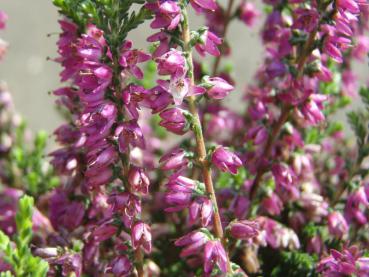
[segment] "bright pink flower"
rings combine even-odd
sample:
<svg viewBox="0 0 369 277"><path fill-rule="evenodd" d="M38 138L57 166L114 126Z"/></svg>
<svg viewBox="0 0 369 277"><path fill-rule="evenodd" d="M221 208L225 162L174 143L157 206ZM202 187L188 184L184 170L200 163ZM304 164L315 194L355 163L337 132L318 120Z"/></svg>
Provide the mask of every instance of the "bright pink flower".
<svg viewBox="0 0 369 277"><path fill-rule="evenodd" d="M215 265L217 265L222 272L227 272L227 255L220 241L216 240L209 240L206 244L204 250L204 272L209 275L212 271Z"/></svg>
<svg viewBox="0 0 369 277"><path fill-rule="evenodd" d="M219 77L211 77L205 79L205 87L209 87L207 91L208 96L214 99L223 99L235 88L223 79Z"/></svg>
<svg viewBox="0 0 369 277"><path fill-rule="evenodd" d="M111 273L115 275L113 276L128 276L131 272L133 267L131 262L128 257L124 255L120 255L120 256L115 257L109 264L106 268L106 273Z"/></svg>
<svg viewBox="0 0 369 277"><path fill-rule="evenodd" d="M212 157L212 161L215 166L220 170L224 172L228 172L233 174L237 174L237 171L240 166L242 166L242 162L237 155L229 151L220 145L213 153Z"/></svg>
<svg viewBox="0 0 369 277"><path fill-rule="evenodd" d="M299 8L295 10L294 9L295 19L293 26L294 28L303 30L307 32L312 32L316 28L319 21L319 15L318 11L313 8L307 9Z"/></svg>
<svg viewBox="0 0 369 277"><path fill-rule="evenodd" d="M252 27L255 23L255 22L261 14L260 13L257 9L253 3L243 1L239 8L240 12L239 16L242 21L247 25L250 27Z"/></svg>
<svg viewBox="0 0 369 277"><path fill-rule="evenodd" d="M189 207L189 218L190 224L194 224L197 220L199 217L201 220L201 224L204 228L205 227L209 225L212 218L213 212L213 207L212 203L210 199L206 197L198 197L193 201Z"/></svg>
<svg viewBox="0 0 369 277"><path fill-rule="evenodd" d="M348 233L349 228L347 223L345 219L341 213L337 212L333 212L328 215L328 229L331 235L333 235L339 238L341 238Z"/></svg>
<svg viewBox="0 0 369 277"><path fill-rule="evenodd" d="M141 246L142 246L146 253L150 253L152 248L152 239L150 226L140 221L134 224L131 230L131 240L133 248L136 249Z"/></svg>
<svg viewBox="0 0 369 277"><path fill-rule="evenodd" d="M175 241L175 245L178 246L185 246L185 248L181 251L180 256L183 257L199 254L202 252L204 246L207 242L209 239L207 235L203 232L196 230L183 236Z"/></svg>
<svg viewBox="0 0 369 277"><path fill-rule="evenodd" d="M5 12L0 10L0 30L5 28L6 26L6 21L8 20L8 16Z"/></svg>
<svg viewBox="0 0 369 277"><path fill-rule="evenodd" d="M135 192L140 192L144 194L147 194L149 190L150 181L148 177L142 168L140 168L132 166L128 174L128 181L132 188Z"/></svg>
<svg viewBox="0 0 369 277"><path fill-rule="evenodd" d="M179 135L186 133L189 127L186 117L184 115L184 110L177 108L170 108L166 110L165 110L160 113L161 120L159 124L163 127L165 128L169 131Z"/></svg>
<svg viewBox="0 0 369 277"><path fill-rule="evenodd" d="M216 35L207 29L204 34L201 37L201 43L197 43L195 46L196 49L201 56L205 56L205 53L207 53L214 56L219 56L220 54L218 47L222 42L222 40Z"/></svg>
<svg viewBox="0 0 369 277"><path fill-rule="evenodd" d="M158 64L158 74L161 75L169 75L173 78L180 78L184 76L186 72L186 61L184 55L183 57L183 53L175 49L171 49L170 51L161 56L156 59L156 61Z"/></svg>
<svg viewBox="0 0 369 277"><path fill-rule="evenodd" d="M215 0L190 0L190 2L192 6L196 11L200 13L206 11L206 10L215 11L218 7L218 6Z"/></svg>
<svg viewBox="0 0 369 277"><path fill-rule="evenodd" d="M255 221L243 220L241 221L232 222L229 226L230 230L230 233L234 238L242 240L247 240L251 239L259 234L260 228L259 223Z"/></svg>
<svg viewBox="0 0 369 277"><path fill-rule="evenodd" d="M166 170L176 170L180 169L188 164L189 161L186 157L187 155L185 151L179 148L177 148L173 150L164 155L163 155L159 161L161 164L161 169Z"/></svg>
<svg viewBox="0 0 369 277"><path fill-rule="evenodd" d="M165 28L170 31L175 29L178 25L180 21L181 17L181 10L177 2L168 0L166 1L159 1L152 3L146 4L146 7L154 12L155 18L150 25L151 28L156 29Z"/></svg>
<svg viewBox="0 0 369 277"><path fill-rule="evenodd" d="M143 77L143 73L141 69L136 64L141 63L147 61L151 58L151 56L142 51L135 49L131 50L132 46L132 42L128 40L124 42L120 52L119 64L123 67L123 69L128 71L129 72L135 77L138 79L142 79Z"/></svg>

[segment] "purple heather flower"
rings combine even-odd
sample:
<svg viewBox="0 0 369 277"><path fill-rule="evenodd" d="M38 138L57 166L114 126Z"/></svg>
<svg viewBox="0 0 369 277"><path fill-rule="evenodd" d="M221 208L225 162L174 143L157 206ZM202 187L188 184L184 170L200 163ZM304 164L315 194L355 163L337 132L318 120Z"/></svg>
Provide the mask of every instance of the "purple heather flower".
<svg viewBox="0 0 369 277"><path fill-rule="evenodd" d="M311 32L317 27L319 20L319 15L318 11L313 8L308 9L298 8L298 9L294 10L295 17L296 19L292 27L294 28L303 30L307 32Z"/></svg>
<svg viewBox="0 0 369 277"><path fill-rule="evenodd" d="M239 16L240 18L247 26L252 27L255 23L255 22L260 15L260 13L257 9L253 3L249 2L243 1L240 6L239 9Z"/></svg>
<svg viewBox="0 0 369 277"><path fill-rule="evenodd" d="M170 51L161 56L156 59L156 61L158 64L158 74L161 75L169 75L173 78L181 78L185 75L186 71L186 62L185 57L184 57L182 52L175 49L171 49Z"/></svg>
<svg viewBox="0 0 369 277"><path fill-rule="evenodd" d="M205 227L209 225L212 218L213 212L213 207L212 203L210 199L206 197L196 197L198 198L194 199L189 207L189 218L190 224L194 224L197 220L199 217L201 220L201 224L204 228Z"/></svg>
<svg viewBox="0 0 369 277"><path fill-rule="evenodd" d="M6 26L6 21L8 20L8 16L4 11L0 11L0 30L4 29Z"/></svg>
<svg viewBox="0 0 369 277"><path fill-rule="evenodd" d="M47 259L48 263L52 266L56 265L61 266L61 275L64 276L69 276L73 275L77 277L83 276L82 275L82 258L79 254L75 254L67 253L63 255L58 257L52 258ZM54 273L56 276L56 270L51 269L49 273Z"/></svg>
<svg viewBox="0 0 369 277"><path fill-rule="evenodd" d="M131 168L128 174L128 181L132 188L135 192L140 192L144 194L148 194L148 188L150 184L150 181L148 177L142 168L135 167L131 167Z"/></svg>
<svg viewBox="0 0 369 277"><path fill-rule="evenodd" d="M160 113L161 120L159 124L163 127L167 129L167 130L176 134L181 135L187 132L189 126L188 125L186 117L184 115L184 110L183 110L179 108L170 108L166 110L165 110Z"/></svg>
<svg viewBox="0 0 369 277"><path fill-rule="evenodd" d="M120 52L119 64L123 67L123 69L128 71L129 72L135 77L138 79L142 79L143 77L143 73L141 69L136 64L141 63L147 61L151 58L151 56L142 51L136 49L132 50L131 51L132 46L132 42L128 40L124 42Z"/></svg>
<svg viewBox="0 0 369 277"><path fill-rule="evenodd" d="M346 220L350 223L355 220L358 224L363 225L367 223L368 221L367 217L365 213L366 210L369 204L368 198L367 198L364 187L360 187L359 189L350 194L347 200L344 213Z"/></svg>
<svg viewBox="0 0 369 277"><path fill-rule="evenodd" d="M186 157L187 156L186 152L183 149L177 148L173 150L162 156L160 160L159 161L161 165L161 169L164 170L178 170L187 165L189 161Z"/></svg>
<svg viewBox="0 0 369 277"><path fill-rule="evenodd" d="M209 274L209 277L213 269L216 264L223 273L227 272L227 255L220 241L216 240L209 240L206 244L204 248L204 270L205 274Z"/></svg>
<svg viewBox="0 0 369 277"><path fill-rule="evenodd" d="M174 103L178 106L182 104L183 100L186 96L189 96L189 92L191 92L197 88L199 87L195 86L194 88L190 88L190 83L188 78L180 77L172 77L170 80L166 81L162 80L158 80L157 82L163 89L167 91L172 95ZM203 92L205 91L200 91Z"/></svg>
<svg viewBox="0 0 369 277"><path fill-rule="evenodd" d="M106 273L111 273L115 275L113 276L129 276L133 268L132 263L127 256L123 255L121 255L116 257L109 263L109 264L106 268Z"/></svg>
<svg viewBox="0 0 369 277"><path fill-rule="evenodd" d="M156 113L160 112L166 108L167 106L173 102L171 94L165 89L161 86L156 86L150 90L143 101L143 106L150 108L152 111L152 113Z"/></svg>
<svg viewBox="0 0 369 277"><path fill-rule="evenodd" d="M119 151L124 154L129 147L130 144L133 147L138 147L142 149L146 148L145 147L145 142L143 134L141 129L137 122L137 120L133 119L131 120L123 123L118 126L115 131L115 136L118 136Z"/></svg>
<svg viewBox="0 0 369 277"><path fill-rule="evenodd" d="M204 34L200 37L201 42L196 44L195 47L198 52L201 56L205 56L205 53L207 53L214 56L219 56L220 52L217 45L221 45L222 41L219 37L207 29Z"/></svg>
<svg viewBox="0 0 369 277"><path fill-rule="evenodd" d="M271 215L274 216L280 215L281 212L283 208L283 203L277 194L273 193L269 196L268 196L262 200L261 204L261 208Z"/></svg>
<svg viewBox="0 0 369 277"><path fill-rule="evenodd" d="M218 7L216 0L190 0L190 2L192 6L196 11L200 13L205 11L207 10L211 11L215 11Z"/></svg>
<svg viewBox="0 0 369 277"><path fill-rule="evenodd" d="M154 12L156 18L151 22L150 27L154 29L159 29L164 28L169 31L173 30L177 27L180 22L181 18L181 10L177 2L168 0L166 1L158 1L151 3L146 4L146 7Z"/></svg>
<svg viewBox="0 0 369 277"><path fill-rule="evenodd" d="M317 268L317 272L323 274L321 275L325 277L351 276L358 276L362 277L367 276L368 273L369 259L365 257L360 257L360 253L358 247L354 246L346 247L340 252L334 249L331 249L331 255L323 259L318 263Z"/></svg>
<svg viewBox="0 0 369 277"><path fill-rule="evenodd" d="M230 223L229 227L230 229L230 233L234 238L242 240L248 240L253 238L254 237L258 236L260 229L259 223L255 221L243 220L242 221L238 221Z"/></svg>
<svg viewBox="0 0 369 277"><path fill-rule="evenodd" d="M152 55L154 59L161 56L168 52L170 49L170 44L169 46L170 40L170 35L163 31L161 31L159 32L154 34L148 37L147 40L149 42L159 42L159 44Z"/></svg>
<svg viewBox="0 0 369 277"><path fill-rule="evenodd" d="M82 222L83 218L85 214L85 208L82 202L76 201L72 201L68 199L68 195L62 189L57 189L53 191L49 200L49 214L50 220L53 226L57 230L66 229L71 231L77 228Z"/></svg>
<svg viewBox="0 0 369 277"><path fill-rule="evenodd" d="M219 77L211 77L205 79L205 84L203 84L207 87L209 87L207 91L208 96L214 99L222 99L228 95L235 88L223 79Z"/></svg>
<svg viewBox="0 0 369 277"><path fill-rule="evenodd" d="M181 251L180 255L181 257L185 257L198 254L202 251L204 246L207 242L209 239L207 235L201 231L195 230L183 236L175 241L175 245L177 246L186 247Z"/></svg>
<svg viewBox="0 0 369 277"><path fill-rule="evenodd" d="M220 170L224 172L228 172L233 174L237 174L238 169L241 165L242 167L242 162L238 156L225 148L221 146L218 146L212 155L212 163Z"/></svg>
<svg viewBox="0 0 369 277"><path fill-rule="evenodd" d="M349 228L347 223L345 219L341 213L335 211L335 212L330 213L328 216L328 229L330 234L336 237L341 238L348 233Z"/></svg>
<svg viewBox="0 0 369 277"><path fill-rule="evenodd" d="M197 181L188 178L183 176L173 176L169 181L166 186L168 191L165 195L165 202L172 207L170 207L165 209L165 211L170 212L176 212L188 207L189 207L192 202L195 191L198 190L199 184Z"/></svg>
<svg viewBox="0 0 369 277"><path fill-rule="evenodd" d="M345 11L347 11L353 14L357 14L360 13L360 7L356 0L337 0L336 3L338 9Z"/></svg>
<svg viewBox="0 0 369 277"><path fill-rule="evenodd" d="M136 249L141 246L142 246L146 253L150 253L152 248L152 241L151 230L149 226L143 222L139 221L133 224L131 231L131 238L132 246L135 250Z"/></svg>

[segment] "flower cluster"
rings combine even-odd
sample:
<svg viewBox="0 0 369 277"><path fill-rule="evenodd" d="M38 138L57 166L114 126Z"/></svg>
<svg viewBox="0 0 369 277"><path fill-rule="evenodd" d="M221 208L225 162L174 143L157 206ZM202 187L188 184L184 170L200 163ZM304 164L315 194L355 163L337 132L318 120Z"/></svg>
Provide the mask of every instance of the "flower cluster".
<svg viewBox="0 0 369 277"><path fill-rule="evenodd" d="M35 196L33 253L48 262L51 276L203 276L368 276L369 185L367 178L369 147L369 89L364 85L359 91L359 81L353 69L355 60L365 62L369 47L369 4L363 0L288 1L264 0L264 23L257 5L247 0L218 1L214 0L93 1L81 0L53 0L63 17L59 22L61 30L57 43L58 57L53 59L63 67L59 77L65 86L53 91L65 121L54 133L59 148L50 153L50 162L60 178L60 185L41 185L52 181L55 176L40 169L44 140L35 140L36 152L28 156L10 129L18 124L6 112L12 107L7 89L0 89L0 152L1 178L6 188L0 192L0 229L10 236L15 233L17 201L24 191ZM242 21L240 29L250 33L259 25L264 57L252 81L245 84L245 94L238 102L238 112L223 101L234 96L239 88L225 59L232 59L233 41L227 37L234 20ZM358 94L367 109L351 111L347 116L357 141L350 140L345 124L335 121L336 113L349 105ZM148 51L133 48L131 31L147 20L152 32L147 39ZM206 25L193 27L190 20L192 13L204 18ZM12 270L11 265L0 259L0 268ZM0 12L0 30L4 27L6 16ZM12 158L23 171L14 170Z"/></svg>

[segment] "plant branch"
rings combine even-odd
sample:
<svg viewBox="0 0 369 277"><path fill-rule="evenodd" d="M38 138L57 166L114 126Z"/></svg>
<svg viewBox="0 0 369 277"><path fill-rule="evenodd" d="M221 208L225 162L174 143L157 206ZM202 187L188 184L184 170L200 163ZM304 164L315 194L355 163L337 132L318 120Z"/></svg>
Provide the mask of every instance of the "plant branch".
<svg viewBox="0 0 369 277"><path fill-rule="evenodd" d="M213 184L212 177L211 169L209 164L207 160L207 154L202 128L201 122L199 116L198 110L196 104L196 100L195 96L189 96L189 109L194 119L193 122L193 130L195 135L198 160L202 170L204 184L213 204L214 211L213 220L214 228L214 232L217 238L221 240L225 249L227 249L223 230L216 197ZM190 44L190 31L188 21L188 16L186 8L184 6L183 11L183 20L182 24L183 32L184 50L187 55L187 60L189 69L188 72L190 79L190 85L191 87L195 86L195 83L193 71L193 65L192 50ZM229 272L231 269L228 254L227 252L228 270Z"/></svg>
<svg viewBox="0 0 369 277"><path fill-rule="evenodd" d="M281 129L284 124L288 119L293 106L283 106L281 112L281 113L268 138L263 152L260 158L263 159L259 161L257 172L251 187L250 194L250 199L252 199L256 196L261 179L264 174L268 169L261 166L263 160L268 159L270 155L275 141L278 137ZM318 28L313 31L311 32L308 39L304 45L302 52L297 60L297 67L298 73L297 71L296 79L300 79L303 75L304 70L304 66L311 52L314 43Z"/></svg>

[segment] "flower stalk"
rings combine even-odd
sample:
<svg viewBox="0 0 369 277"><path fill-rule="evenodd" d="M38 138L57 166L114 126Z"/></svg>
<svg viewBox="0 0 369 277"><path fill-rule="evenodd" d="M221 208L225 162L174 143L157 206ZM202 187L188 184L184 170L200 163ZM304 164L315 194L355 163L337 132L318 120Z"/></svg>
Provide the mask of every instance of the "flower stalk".
<svg viewBox="0 0 369 277"><path fill-rule="evenodd" d="M189 109L193 117L192 128L195 135L196 142L197 156L198 161L200 165L206 190L213 204L214 211L213 216L214 232L217 238L221 240L223 245L225 249L227 249L227 245L221 221L217 200L215 193L212 177L212 172L207 157L207 152L200 119L196 103L196 99L195 96L190 96L188 99L189 105ZM182 10L183 20L182 24L183 32L184 50L187 56L188 69L188 73L190 80L190 86L194 88L195 84L193 69L193 65L192 50L190 44L190 32L188 14L185 6ZM227 254L228 271L232 270L231 269L228 253Z"/></svg>

